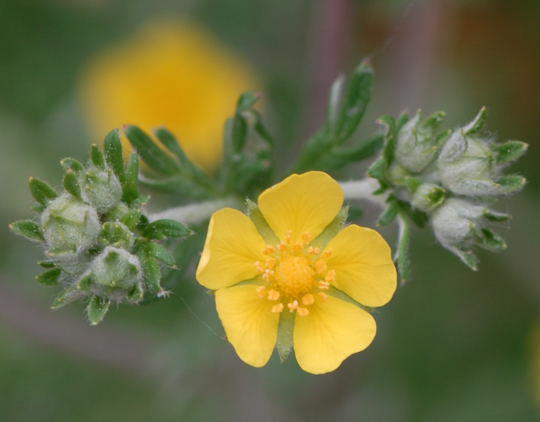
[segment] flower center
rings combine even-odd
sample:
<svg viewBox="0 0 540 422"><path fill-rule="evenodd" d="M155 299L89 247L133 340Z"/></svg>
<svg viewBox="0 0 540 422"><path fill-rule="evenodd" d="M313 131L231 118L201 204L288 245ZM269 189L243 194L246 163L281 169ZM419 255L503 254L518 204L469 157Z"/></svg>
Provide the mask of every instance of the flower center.
<svg viewBox="0 0 540 422"><path fill-rule="evenodd" d="M335 270L329 270L326 260L332 253L328 250L321 254L320 249L309 245L311 237L308 233L303 233L301 242L291 243L291 234L283 241L276 245L267 245L263 253L269 257L263 262L257 261L255 265L261 275L264 284L257 289L257 293L260 298L274 302L272 312L279 313L286 309L301 316L309 315L309 307L319 300L326 300L327 295L324 291L329 289L330 284L335 280Z"/></svg>
<svg viewBox="0 0 540 422"><path fill-rule="evenodd" d="M314 286L315 281L314 276L314 271L309 260L302 256L292 256L284 259L280 261L275 270L275 276L276 286L287 295L296 297L304 293L309 293Z"/></svg>

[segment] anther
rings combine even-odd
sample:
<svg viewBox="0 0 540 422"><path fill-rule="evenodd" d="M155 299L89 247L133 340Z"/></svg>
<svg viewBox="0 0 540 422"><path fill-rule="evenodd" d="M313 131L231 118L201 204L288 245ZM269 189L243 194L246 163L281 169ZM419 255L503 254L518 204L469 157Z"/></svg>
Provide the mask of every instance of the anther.
<svg viewBox="0 0 540 422"><path fill-rule="evenodd" d="M271 269L274 268L277 262L275 258L268 258L265 263L265 265L267 269Z"/></svg>
<svg viewBox="0 0 540 422"><path fill-rule="evenodd" d="M312 255L319 255L320 253L320 248L311 246L308 249L308 253Z"/></svg>
<svg viewBox="0 0 540 422"><path fill-rule="evenodd" d="M308 315L309 314L309 310L306 308L302 307L298 307L297 309L297 313L298 315L303 317Z"/></svg>
<svg viewBox="0 0 540 422"><path fill-rule="evenodd" d="M301 236L302 241L304 244L304 245L308 244L311 240L311 236L308 232L304 232Z"/></svg>
<svg viewBox="0 0 540 422"><path fill-rule="evenodd" d="M324 301L328 299L328 295L326 293L322 292L318 292L318 294L321 298Z"/></svg>
<svg viewBox="0 0 540 422"><path fill-rule="evenodd" d="M263 272L264 271L264 267L263 265L260 261L256 261L255 264L256 269L260 272Z"/></svg>
<svg viewBox="0 0 540 422"><path fill-rule="evenodd" d="M325 277L325 281L328 282L334 282L336 277L336 273L335 270L329 270L326 275Z"/></svg>
<svg viewBox="0 0 540 422"><path fill-rule="evenodd" d="M290 312L294 312L298 307L298 302L299 301L295 300L294 301L287 304L288 307Z"/></svg>
<svg viewBox="0 0 540 422"><path fill-rule="evenodd" d="M325 272L327 269L327 264L325 260L320 259L315 262L315 268L317 272L317 273L321 274Z"/></svg>
<svg viewBox="0 0 540 422"><path fill-rule="evenodd" d="M325 290L329 289L330 285L330 283L322 280L320 281L319 282L319 288L323 290Z"/></svg>
<svg viewBox="0 0 540 422"><path fill-rule="evenodd" d="M309 293L307 294L305 294L302 298L302 303L307 306L308 306L314 303L315 301L315 299L313 295Z"/></svg>
<svg viewBox="0 0 540 422"><path fill-rule="evenodd" d="M276 313L281 313L283 311L284 307L283 303L278 303L271 308L271 312Z"/></svg>
<svg viewBox="0 0 540 422"><path fill-rule="evenodd" d="M263 254L270 255L274 253L276 249L275 248L274 246L270 245L266 245L266 246L263 251Z"/></svg>
<svg viewBox="0 0 540 422"><path fill-rule="evenodd" d="M257 294L260 298L264 298L265 297L265 293L266 287L264 286L259 286L256 290Z"/></svg>
<svg viewBox="0 0 540 422"><path fill-rule="evenodd" d="M329 249L327 250L323 253L323 255L326 259L327 258L331 256L333 252L331 251L333 250Z"/></svg>
<svg viewBox="0 0 540 422"><path fill-rule="evenodd" d="M287 248L287 244L283 243L285 242L280 242L277 246L278 250L283 251L285 251Z"/></svg>
<svg viewBox="0 0 540 422"><path fill-rule="evenodd" d="M267 296L268 300L275 301L279 299L280 295L280 293L276 290L272 289L268 291L268 295Z"/></svg>

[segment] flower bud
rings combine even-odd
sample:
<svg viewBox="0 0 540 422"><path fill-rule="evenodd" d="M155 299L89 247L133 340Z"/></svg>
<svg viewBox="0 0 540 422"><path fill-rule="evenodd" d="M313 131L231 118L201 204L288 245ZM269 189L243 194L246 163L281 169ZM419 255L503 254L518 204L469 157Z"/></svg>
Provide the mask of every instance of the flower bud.
<svg viewBox="0 0 540 422"><path fill-rule="evenodd" d="M105 213L113 208L120 202L122 195L122 187L116 176L109 170L102 170L95 167L91 167L82 173L80 183L82 189L81 193L84 200L95 207L99 214Z"/></svg>
<svg viewBox="0 0 540 422"><path fill-rule="evenodd" d="M143 276L140 264L138 259L135 255L131 254L123 249L112 247L106 247L102 253L93 260L90 266L90 270L93 276L95 283L102 286L124 289L132 288L136 284L141 282Z"/></svg>
<svg viewBox="0 0 540 422"><path fill-rule="evenodd" d="M505 249L506 245L503 239L498 235L484 226L489 221L496 221L496 217L501 217L499 221L503 220L504 215L489 210L485 207L466 200L452 198L447 200L444 204L433 213L431 221L436 238L441 244L462 259L467 265L473 269L477 269L477 258L472 252L473 246L479 246L492 251L499 251Z"/></svg>
<svg viewBox="0 0 540 422"><path fill-rule="evenodd" d="M96 240L101 229L98 216L94 208L82 202L68 194L64 194L51 202L43 212L41 216L41 225L44 238L48 247L48 254L55 255L75 254L90 247Z"/></svg>
<svg viewBox="0 0 540 422"><path fill-rule="evenodd" d="M421 111L418 111L415 116L402 126L398 134L395 152L395 158L398 163L410 172L419 173L423 171L433 160L438 151L443 140L448 136L447 132L439 134L438 129L444 116L443 112L435 113L421 121Z"/></svg>
<svg viewBox="0 0 540 422"><path fill-rule="evenodd" d="M412 199L411 204L414 208L419 209L425 212L430 212L438 207L443 204L446 198L446 193L445 189L438 185L431 183L424 183L418 187L415 192Z"/></svg>

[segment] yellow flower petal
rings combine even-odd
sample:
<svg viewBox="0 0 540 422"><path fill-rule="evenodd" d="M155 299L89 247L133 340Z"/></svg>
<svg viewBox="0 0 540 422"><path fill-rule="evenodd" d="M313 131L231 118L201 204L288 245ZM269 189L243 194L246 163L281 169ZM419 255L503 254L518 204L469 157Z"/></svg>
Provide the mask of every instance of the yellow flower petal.
<svg viewBox="0 0 540 422"><path fill-rule="evenodd" d="M223 288L254 277L258 274L255 262L265 258L262 252L265 246L265 242L259 234L253 222L245 215L236 209L225 208L214 213L210 221L205 246L197 270L196 277L200 284L211 289Z"/></svg>
<svg viewBox="0 0 540 422"><path fill-rule="evenodd" d="M325 301L319 301L309 308L309 314L305 316L296 316L294 334L294 348L297 361L303 370L315 374L325 373L335 370L347 357L368 347L376 335L376 322L370 314L357 306L329 295Z"/></svg>
<svg viewBox="0 0 540 422"><path fill-rule="evenodd" d="M327 262L329 268L336 271L336 279L332 284L362 304L371 307L381 306L385 304L392 298L397 286L397 273L391 255L391 250L389 246L379 233L374 230L356 225L350 225L339 232L328 244L325 250L331 250L331 254Z"/></svg>
<svg viewBox="0 0 540 422"><path fill-rule="evenodd" d="M279 318L279 313L270 312L275 303L261 298L257 294L257 285L242 285L221 289L216 292L216 307L229 341L233 346L237 354L245 363L257 367L264 366L268 361L276 344Z"/></svg>
<svg viewBox="0 0 540 422"><path fill-rule="evenodd" d="M335 180L326 173L318 171L312 171L300 175L296 174L291 175L281 182L266 190L259 197L258 202L261 212L276 235L281 239L285 239L288 233L292 230L292 242L300 239L303 233L309 233L312 239L320 234L323 230L336 216L341 208L343 201L343 190Z"/></svg>

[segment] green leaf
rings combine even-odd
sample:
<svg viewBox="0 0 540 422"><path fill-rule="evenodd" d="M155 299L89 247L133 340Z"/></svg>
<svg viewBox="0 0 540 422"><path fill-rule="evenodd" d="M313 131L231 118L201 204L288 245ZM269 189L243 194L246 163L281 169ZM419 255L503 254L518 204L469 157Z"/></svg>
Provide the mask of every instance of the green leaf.
<svg viewBox="0 0 540 422"><path fill-rule="evenodd" d="M482 228L479 233L480 245L486 249L496 252L504 250L507 248L507 244L501 236L491 230L486 228Z"/></svg>
<svg viewBox="0 0 540 422"><path fill-rule="evenodd" d="M508 164L513 162L517 160L524 155L528 148L528 144L524 142L513 140L506 142L502 144L496 144L492 146L492 150L494 151L495 155L495 159L498 164Z"/></svg>
<svg viewBox="0 0 540 422"><path fill-rule="evenodd" d="M73 302L78 299L82 296L79 290L75 287L72 287L65 290L62 294L55 298L52 305L51 304L51 309L55 310L60 308L68 304Z"/></svg>
<svg viewBox="0 0 540 422"><path fill-rule="evenodd" d="M483 213L483 217L490 221L495 222L502 222L507 221L511 219L511 215L504 213L497 212L492 210L486 209Z"/></svg>
<svg viewBox="0 0 540 422"><path fill-rule="evenodd" d="M348 84L340 110L336 126L337 143L341 143L348 139L355 131L364 115L371 98L372 85L373 81L373 70L368 62L363 62L355 69Z"/></svg>
<svg viewBox="0 0 540 422"><path fill-rule="evenodd" d="M466 264L471 270L476 271L478 270L478 259L474 253L472 251L459 249L457 248L454 248L450 249L454 254L460 258L462 262Z"/></svg>
<svg viewBox="0 0 540 422"><path fill-rule="evenodd" d="M247 91L240 96L237 102L237 112L242 112L246 110L251 109L259 99L259 94L255 92L251 91Z"/></svg>
<svg viewBox="0 0 540 422"><path fill-rule="evenodd" d="M341 146L331 149L328 155L322 157L317 167L321 170L330 171L337 170L343 168L345 165L361 161L371 157L383 146L384 138L382 135L375 135L360 142L356 145L351 147L345 147Z"/></svg>
<svg viewBox="0 0 540 422"><path fill-rule="evenodd" d="M90 325L94 326L100 323L103 319L108 311L110 304L110 300L105 299L97 296L93 296L90 300L86 308L87 315Z"/></svg>
<svg viewBox="0 0 540 422"><path fill-rule="evenodd" d="M64 176L63 183L65 190L75 197L81 200L81 190L76 173L72 169L68 169Z"/></svg>
<svg viewBox="0 0 540 422"><path fill-rule="evenodd" d="M149 249L154 257L169 266L175 266L175 258L172 254L167 248L160 244L153 242L149 243Z"/></svg>
<svg viewBox="0 0 540 422"><path fill-rule="evenodd" d="M158 129L154 132L156 136L167 149L176 156L180 164L180 169L196 181L202 185L213 188L213 181L202 169L192 162L182 149L180 143L170 131L163 127Z"/></svg>
<svg viewBox="0 0 540 422"><path fill-rule="evenodd" d="M399 204L395 199L389 198L388 205L384 212L381 214L377 221L377 225L385 226L393 222L397 216L400 209Z"/></svg>
<svg viewBox="0 0 540 422"><path fill-rule="evenodd" d="M122 185L123 189L123 194L122 198L126 203L130 204L134 201L139 197L138 181L139 169L139 158L137 154L133 153L130 157L126 165L124 181Z"/></svg>
<svg viewBox="0 0 540 422"><path fill-rule="evenodd" d="M81 163L77 160L73 158L67 158L61 159L60 163L65 170L72 170L75 172L79 172L83 170L84 168L83 164Z"/></svg>
<svg viewBox="0 0 540 422"><path fill-rule="evenodd" d="M178 173L179 169L174 159L155 144L151 138L142 130L138 127L132 125L125 128L125 133L130 142L144 161L150 168L158 173L165 175L173 175Z"/></svg>
<svg viewBox="0 0 540 422"><path fill-rule="evenodd" d="M207 199L213 196L207 189L189 179L188 179L183 176L178 176L161 179L155 179L143 176L140 176L139 180L142 185L153 190L165 193L180 195L184 197L188 197L194 199Z"/></svg>
<svg viewBox="0 0 540 422"><path fill-rule="evenodd" d="M462 130L464 134L469 136L477 134L484 128L487 117L487 111L486 107L482 107L479 112L471 122L465 126Z"/></svg>
<svg viewBox="0 0 540 422"><path fill-rule="evenodd" d="M53 261L47 260L43 261L39 261L38 264L39 265L44 268L48 269L55 268L56 266L56 265Z"/></svg>
<svg viewBox="0 0 540 422"><path fill-rule="evenodd" d="M60 268L53 268L37 276L36 275L36 280L42 284L49 286L54 286L58 285L59 280L61 273L62 272Z"/></svg>
<svg viewBox="0 0 540 422"><path fill-rule="evenodd" d="M520 190L524 187L526 183L526 179L520 175L514 174L512 175L507 175L500 178L497 182L501 187L503 192L507 194L516 192Z"/></svg>
<svg viewBox="0 0 540 422"><path fill-rule="evenodd" d="M32 195L37 202L44 206L46 206L52 200L58 197L57 192L47 183L36 178L31 177L29 180L29 187Z"/></svg>
<svg viewBox="0 0 540 422"><path fill-rule="evenodd" d="M120 133L118 129L114 129L106 135L104 142L104 146L105 156L107 162L117 177L119 181L123 184L125 179L123 155L122 150L122 146L120 138Z"/></svg>
<svg viewBox="0 0 540 422"><path fill-rule="evenodd" d="M143 271L145 278L146 284L151 294L156 295L161 289L161 270L159 264L157 260L153 254L148 242L143 242L139 247L136 253L140 260Z"/></svg>
<svg viewBox="0 0 540 422"><path fill-rule="evenodd" d="M16 234L27 238L32 241L44 241L44 239L40 226L35 222L31 220L19 220L9 225L9 228Z"/></svg>
<svg viewBox="0 0 540 422"><path fill-rule="evenodd" d="M91 147L91 153L90 157L91 161L94 165L95 166L101 169L105 169L105 162L104 157L101 151L97 145L94 143Z"/></svg>
<svg viewBox="0 0 540 422"><path fill-rule="evenodd" d="M193 232L188 228L182 224L176 221L167 219L162 219L153 222L147 225L144 231L144 236L150 239L159 239L157 240L173 237L180 237L187 236Z"/></svg>
<svg viewBox="0 0 540 422"><path fill-rule="evenodd" d="M399 230L397 247L395 260L396 260L398 271L401 277L402 283L409 281L411 277L410 243L411 231L410 223L406 217L399 215Z"/></svg>

